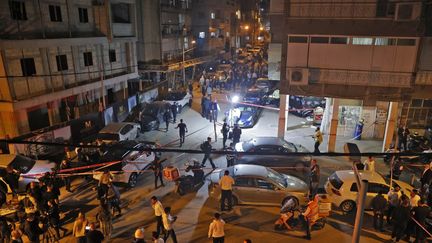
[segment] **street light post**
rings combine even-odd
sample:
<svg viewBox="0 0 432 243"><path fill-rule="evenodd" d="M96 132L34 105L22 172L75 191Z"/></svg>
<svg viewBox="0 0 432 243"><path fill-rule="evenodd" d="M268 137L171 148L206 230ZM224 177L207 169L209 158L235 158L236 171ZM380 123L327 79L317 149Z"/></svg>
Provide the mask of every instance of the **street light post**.
<svg viewBox="0 0 432 243"><path fill-rule="evenodd" d="M182 73L183 83L183 87L184 87L186 83L185 68L185 40L184 42L185 36L186 28L187 27L183 26L182 33Z"/></svg>

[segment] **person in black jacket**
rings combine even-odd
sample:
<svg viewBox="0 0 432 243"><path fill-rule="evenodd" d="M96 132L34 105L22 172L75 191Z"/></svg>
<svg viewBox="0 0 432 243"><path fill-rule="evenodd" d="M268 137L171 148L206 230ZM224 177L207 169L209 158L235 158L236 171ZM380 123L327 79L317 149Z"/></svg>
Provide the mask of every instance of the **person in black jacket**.
<svg viewBox="0 0 432 243"><path fill-rule="evenodd" d="M426 203L424 199L420 199L419 203L418 201L418 206L413 208L412 213L415 220L417 221L415 229L415 233L416 237L415 242L424 242L425 238L425 232L421 227L425 228L425 224L426 218L430 216L431 212L431 210ZM419 223L422 227L418 225Z"/></svg>
<svg viewBox="0 0 432 243"><path fill-rule="evenodd" d="M228 124L225 122L224 122L222 127L221 132L223 136L223 149L227 148L226 147L226 142L228 138L228 134L230 129Z"/></svg>
<svg viewBox="0 0 432 243"><path fill-rule="evenodd" d="M59 241L60 237L60 229L64 232L63 236L65 236L68 230L65 228L61 227L60 222L60 217L58 204L53 200L49 200L47 203L47 205L46 214L47 214L50 226L54 228L55 229L56 237Z"/></svg>
<svg viewBox="0 0 432 243"><path fill-rule="evenodd" d="M163 118L165 122L166 126L166 133L168 130L170 118L171 114L170 116L170 111L168 110L167 109L163 115Z"/></svg>
<svg viewBox="0 0 432 243"><path fill-rule="evenodd" d="M393 212L392 216L392 220L393 228L391 237L393 241L394 241L398 242L402 237L405 232L406 226L407 228L407 223L410 218L410 206L409 199L406 199L402 201L402 202Z"/></svg>
<svg viewBox="0 0 432 243"><path fill-rule="evenodd" d="M161 160L156 160L152 163L151 168L153 170L155 178L154 180L155 188L156 189L158 188L157 184L158 178L160 181L161 186L164 186L163 177L163 166Z"/></svg>
<svg viewBox="0 0 432 243"><path fill-rule="evenodd" d="M211 139L209 136L206 141L202 144L201 145L201 149L204 153L204 157L201 164L202 164L202 167L205 167L205 162L206 164L207 158L209 160L211 164L213 169L217 168L213 162L212 158L210 156L211 150L212 152L212 147L210 143L211 143Z"/></svg>
<svg viewBox="0 0 432 243"><path fill-rule="evenodd" d="M177 106L177 102L174 102L171 106L170 108L173 116L173 123L176 123L177 111L178 107Z"/></svg>
<svg viewBox="0 0 432 243"><path fill-rule="evenodd" d="M383 227L384 215L387 205L387 199L383 197L383 192L379 190L379 193L373 198L372 203L372 207L374 215L373 217L373 221L374 229L378 230L383 231Z"/></svg>
<svg viewBox="0 0 432 243"><path fill-rule="evenodd" d="M39 243L39 239L41 234L43 234L43 230L39 227L39 223L34 214L30 213L29 215L28 213L26 220L22 226L22 230L23 232L28 238L31 243Z"/></svg>
<svg viewBox="0 0 432 243"><path fill-rule="evenodd" d="M87 243L102 243L103 239L104 241L104 236L101 231L97 230L94 222L90 224L90 229L86 235Z"/></svg>
<svg viewBox="0 0 432 243"><path fill-rule="evenodd" d="M71 187L71 183L70 176L65 176L64 178L63 176L63 181L67 191L70 192L72 192ZM68 160L63 160L60 165L60 170L70 169L71 167Z"/></svg>
<svg viewBox="0 0 432 243"><path fill-rule="evenodd" d="M240 128L239 128L238 124L235 124L233 130L233 140L234 146L240 141L240 137L242 133Z"/></svg>

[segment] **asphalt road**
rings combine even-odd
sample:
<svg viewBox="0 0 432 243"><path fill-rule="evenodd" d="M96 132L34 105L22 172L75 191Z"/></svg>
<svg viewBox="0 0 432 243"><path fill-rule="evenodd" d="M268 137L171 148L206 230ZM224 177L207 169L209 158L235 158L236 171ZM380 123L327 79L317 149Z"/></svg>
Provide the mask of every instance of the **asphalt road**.
<svg viewBox="0 0 432 243"><path fill-rule="evenodd" d="M154 195L160 198L164 206L171 206L173 215L177 215L178 219L174 227L179 242L211 242L207 237L208 227L213 215L217 210L218 206L215 200L208 197L206 184L197 193L191 193L181 197L173 193L175 183L167 182L165 187L154 189L153 174L145 171L139 178L137 186L132 189L121 189L123 214L114 220L114 227L112 238L109 242L130 242L133 238L134 231L139 227L144 227L147 243L151 238L151 233L156 227L153 211L150 205L150 197ZM254 242L309 242L301 237L305 234L297 231L287 232L277 232L273 230L273 223L279 216L277 207L269 207L237 206L233 212L222 216L227 223L225 227L226 242L241 242L246 238L250 238ZM98 203L96 195L94 182L78 179L73 182L74 193L63 192L61 199L62 208L68 213L64 215L68 229L72 229L73 219L79 210L86 212L89 221L95 221ZM201 117L199 113L201 96L195 95L192 108L185 108L178 118L183 118L189 129L183 148L192 149L199 149L199 145L209 136L214 139L214 133L213 124ZM336 210L332 214L323 230L312 231L312 242L350 242L353 229L354 217L349 215L343 215ZM287 140L300 143L312 150L313 142L310 137L315 129L307 124L304 119L290 115L288 122ZM265 110L257 125L253 128L243 130L242 140L256 136L276 136L277 132L278 112L273 110ZM144 133L139 139L150 141L156 141L163 145L178 148L178 131L173 128L175 124L171 124L167 133L163 130ZM343 158L318 158L322 169L321 178L321 185L333 171L339 169L350 169L350 164ZM372 225L372 217L367 213L365 218L361 242L383 242L389 239L388 233L379 233L374 231ZM184 163L193 158L201 160L203 155L191 155L183 153L166 153L161 157L167 159L163 166L173 165L184 169ZM221 110L225 111L229 106L224 100L225 94L217 94ZM214 161L218 167L226 167L226 161L224 156L215 157ZM222 148L221 135L217 126L218 140L213 142L213 147L217 149ZM64 237L60 242L74 242L73 236ZM385 164L377 164L379 170L388 171ZM221 121L223 112L219 112L219 120Z"/></svg>

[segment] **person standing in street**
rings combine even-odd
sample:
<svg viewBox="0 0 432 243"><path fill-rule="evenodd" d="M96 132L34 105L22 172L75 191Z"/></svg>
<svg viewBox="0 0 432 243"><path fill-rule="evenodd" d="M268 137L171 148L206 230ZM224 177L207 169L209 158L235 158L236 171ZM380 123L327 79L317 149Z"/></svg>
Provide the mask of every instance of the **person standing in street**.
<svg viewBox="0 0 432 243"><path fill-rule="evenodd" d="M235 154L226 154L227 163L227 167L234 166L235 158L236 158ZM227 151L233 152L235 151L234 146L233 142L232 144L231 142L229 146L224 149Z"/></svg>
<svg viewBox="0 0 432 243"><path fill-rule="evenodd" d="M431 184L432 180L432 170L431 165L432 163L425 165L425 169L423 171L420 179L421 185L421 191L423 195L427 193L426 192Z"/></svg>
<svg viewBox="0 0 432 243"><path fill-rule="evenodd" d="M369 171L373 171L371 172L375 171L375 161L373 157L371 156L369 156L368 159L367 159L363 162L364 168L364 170Z"/></svg>
<svg viewBox="0 0 432 243"><path fill-rule="evenodd" d="M172 116L173 114L173 123L176 123L177 111L178 107L177 102L175 102L171 105L170 109L171 109Z"/></svg>
<svg viewBox="0 0 432 243"><path fill-rule="evenodd" d="M170 111L168 110L166 110L163 116L164 121L166 125L166 132L168 132L170 117Z"/></svg>
<svg viewBox="0 0 432 243"><path fill-rule="evenodd" d="M317 127L315 131L314 140L315 138L314 152L315 154L319 154L320 152L319 147L323 140L323 137L319 127Z"/></svg>
<svg viewBox="0 0 432 243"><path fill-rule="evenodd" d="M163 177L162 172L163 174L163 166L161 160L157 159L152 163L152 165L151 167L154 173L154 179L155 189L159 188L158 187L157 184L158 178L160 181L160 185L164 187Z"/></svg>
<svg viewBox="0 0 432 243"><path fill-rule="evenodd" d="M373 225L375 230L383 231L383 227L384 213L386 209L387 205L387 201L384 197L382 191L379 191L377 195L372 199L373 219Z"/></svg>
<svg viewBox="0 0 432 243"><path fill-rule="evenodd" d="M179 129L180 145L181 148L182 146L182 145L185 141L185 133L189 132L188 131L186 124L183 121L183 119L180 119L180 123L177 125L176 129Z"/></svg>
<svg viewBox="0 0 432 243"><path fill-rule="evenodd" d="M78 215L77 219L74 222L73 226L72 235L76 238L78 243L86 243L85 230L87 229L85 229L88 224L88 222L84 214L80 212Z"/></svg>
<svg viewBox="0 0 432 243"><path fill-rule="evenodd" d="M226 142L228 138L228 134L230 129L227 123L225 122L224 121L221 131L223 138L223 149L227 148L226 147Z"/></svg>
<svg viewBox="0 0 432 243"><path fill-rule="evenodd" d="M162 220L162 216L164 213L164 209L162 203L158 200L156 196L152 196L151 201L152 207L154 210L155 215L157 223L157 227L156 231L159 236L160 234L160 233L164 231L163 221Z"/></svg>
<svg viewBox="0 0 432 243"><path fill-rule="evenodd" d="M100 204L99 212L97 213L96 218L99 222L99 226L101 229L104 236L105 237L110 240L113 227L112 226L112 216L107 203L106 202Z"/></svg>
<svg viewBox="0 0 432 243"><path fill-rule="evenodd" d="M190 94L193 98L193 83L190 81L188 84L189 95Z"/></svg>
<svg viewBox="0 0 432 243"><path fill-rule="evenodd" d="M400 187L396 185L393 190L389 191L388 194L388 202L389 202L387 214L387 224L391 224L391 219L393 212L393 210L399 206L400 202L400 195L401 197Z"/></svg>
<svg viewBox="0 0 432 243"><path fill-rule="evenodd" d="M224 243L224 235L225 237L224 229L225 221L221 219L221 215L219 213L215 213L214 216L214 218L212 222L209 227L208 238L212 238L213 239L213 243Z"/></svg>
<svg viewBox="0 0 432 243"><path fill-rule="evenodd" d="M63 179L64 184L66 188L66 191L71 192L72 192L71 187L71 181L69 176L64 176ZM62 160L61 164L60 165L60 170L70 169L71 168L69 163L68 160Z"/></svg>
<svg viewBox="0 0 432 243"><path fill-rule="evenodd" d="M391 237L393 242L399 242L406 230L407 226L408 223L411 217L409 202L408 200L403 200L400 206L399 206L395 209L393 213L392 218L393 227Z"/></svg>
<svg viewBox="0 0 432 243"><path fill-rule="evenodd" d="M208 137L206 141L200 145L201 149L204 153L204 157L201 164L203 168L204 166L205 168L205 164L208 158L209 162L210 160L210 165L211 163L213 169L216 169L216 167L211 157L212 146L211 145L211 137Z"/></svg>
<svg viewBox="0 0 432 243"><path fill-rule="evenodd" d="M173 224L177 219L177 217L171 215L171 207L167 207L164 209L164 213L162 216L163 223L165 231L164 241L167 242L167 241L170 236L173 242L173 243L177 243L177 240L175 232L173 228Z"/></svg>
<svg viewBox="0 0 432 243"><path fill-rule="evenodd" d="M420 243L425 242L426 237L423 228L426 228L425 222L427 217L429 217L431 213L431 209L429 207L426 203L424 199L422 199L418 202L418 206L412 209L413 218L417 221L415 228L415 243Z"/></svg>
<svg viewBox="0 0 432 243"><path fill-rule="evenodd" d="M400 126L398 129L398 149L401 151L406 151L408 150L407 143L407 139L410 133L410 132L406 126ZM403 146L403 150L402 148Z"/></svg>
<svg viewBox="0 0 432 243"><path fill-rule="evenodd" d="M224 176L220 179L219 184L221 188L221 211L225 211L225 207L227 204L228 210L229 211L231 211L232 207L232 187L234 183L234 179L229 175L229 171L227 169L224 173Z"/></svg>
<svg viewBox="0 0 432 243"><path fill-rule="evenodd" d="M319 184L320 176L320 168L318 164L316 159L312 159L311 161L310 174L309 195L310 199L313 199L317 193L318 188Z"/></svg>
<svg viewBox="0 0 432 243"><path fill-rule="evenodd" d="M233 139L234 147L240 140L240 138L242 133L240 128L237 123L236 125L235 123L233 130Z"/></svg>
<svg viewBox="0 0 432 243"><path fill-rule="evenodd" d="M218 114L218 110L219 112L220 108L218 104L216 99L215 98L213 102L211 102L211 114L210 121L211 123L214 119L214 121L217 122Z"/></svg>
<svg viewBox="0 0 432 243"><path fill-rule="evenodd" d="M96 229L96 227L95 223L90 223L90 230L87 232L86 237L86 243L102 243L105 237L104 236L102 232Z"/></svg>

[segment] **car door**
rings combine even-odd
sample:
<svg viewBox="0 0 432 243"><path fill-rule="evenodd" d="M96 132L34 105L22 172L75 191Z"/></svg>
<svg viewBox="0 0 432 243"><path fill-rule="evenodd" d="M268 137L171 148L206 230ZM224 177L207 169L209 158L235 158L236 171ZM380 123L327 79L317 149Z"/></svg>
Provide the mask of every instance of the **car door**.
<svg viewBox="0 0 432 243"><path fill-rule="evenodd" d="M389 189L390 188L386 185L378 183L374 183L370 182L368 184L368 190L366 196L365 205L365 209L371 209L372 207L372 202L373 198L377 195L379 191L381 191L385 194ZM357 184L355 183L353 183L350 189L350 199L356 198L354 199L356 200L358 192Z"/></svg>
<svg viewBox="0 0 432 243"><path fill-rule="evenodd" d="M285 196L284 192L277 187L273 182L265 178L257 178L256 180L258 191L257 197L260 201L259 200L260 203L271 204L280 204Z"/></svg>
<svg viewBox="0 0 432 243"><path fill-rule="evenodd" d="M233 186L233 195L236 196L239 201L240 202L248 204L253 203L255 203L257 199L257 189L255 183L255 181L253 177L245 177L241 176L243 177L235 177L235 183Z"/></svg>
<svg viewBox="0 0 432 243"><path fill-rule="evenodd" d="M134 160L135 161L137 165L136 165L139 170L143 170L149 167L151 163L155 160L155 154L154 152L146 151L140 151Z"/></svg>

